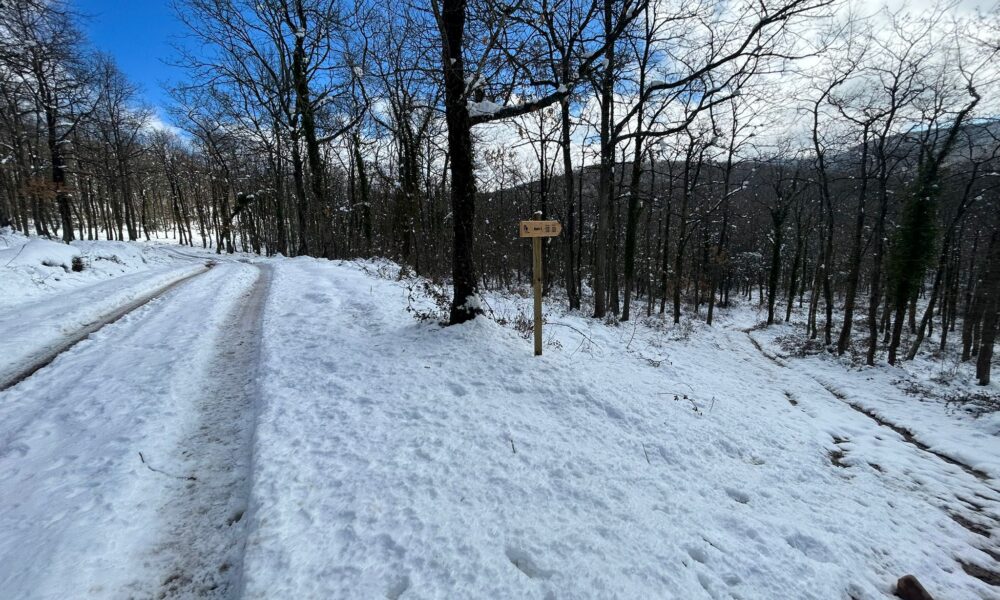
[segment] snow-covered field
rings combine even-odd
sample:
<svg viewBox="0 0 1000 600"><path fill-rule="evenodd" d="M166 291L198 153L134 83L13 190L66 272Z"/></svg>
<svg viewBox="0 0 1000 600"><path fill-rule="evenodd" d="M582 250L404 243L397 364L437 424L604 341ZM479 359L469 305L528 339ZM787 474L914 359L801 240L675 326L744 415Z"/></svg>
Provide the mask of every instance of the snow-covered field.
<svg viewBox="0 0 1000 600"><path fill-rule="evenodd" d="M249 598L887 598L900 575L915 574L938 599L1000 598L1000 588L984 582L1000 571L1000 423L995 413L970 413L948 400L970 389L928 361L899 368L862 368L824 354L799 356L787 349L794 325L756 329L760 315L750 306L723 311L715 327L649 322L609 325L549 305L544 356L535 358L522 329L531 301L515 294L485 296L494 317L447 329L414 315L434 308L419 282L398 278L391 263L228 257L164 245L84 243L74 247L86 256L118 256L121 273L93 266L73 273L71 258L4 265L24 239L0 251L0 326L16 330L18 345L46 346L84 322L186 274L204 271L93 334L0 396L0 598L244 597ZM60 250L41 247L31 253L51 259Z"/></svg>

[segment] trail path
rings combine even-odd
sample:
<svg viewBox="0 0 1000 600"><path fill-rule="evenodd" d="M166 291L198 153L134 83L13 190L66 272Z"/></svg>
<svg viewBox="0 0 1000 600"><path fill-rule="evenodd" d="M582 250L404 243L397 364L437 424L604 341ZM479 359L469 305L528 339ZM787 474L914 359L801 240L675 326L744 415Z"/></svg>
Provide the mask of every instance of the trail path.
<svg viewBox="0 0 1000 600"><path fill-rule="evenodd" d="M228 261L176 287L90 335L0 395L0 553L5 568L0 572L0 588L16 597L57 597L69 590L96 597L231 597L237 589L242 559L242 514L246 502L256 394L260 318L271 270ZM39 518L39 506L44 506L46 518Z"/></svg>

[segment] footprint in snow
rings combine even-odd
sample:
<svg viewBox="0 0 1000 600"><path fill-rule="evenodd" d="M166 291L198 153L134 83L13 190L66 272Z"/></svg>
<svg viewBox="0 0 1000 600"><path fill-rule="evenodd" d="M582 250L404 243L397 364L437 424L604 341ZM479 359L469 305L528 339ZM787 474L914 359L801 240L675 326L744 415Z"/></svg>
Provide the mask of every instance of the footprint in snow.
<svg viewBox="0 0 1000 600"><path fill-rule="evenodd" d="M726 487L725 491L728 496L735 501L742 504L748 504L750 499L749 495L746 492L732 488Z"/></svg>
<svg viewBox="0 0 1000 600"><path fill-rule="evenodd" d="M815 561L827 563L833 562L829 548L821 541L811 536L800 533L796 533L785 537L787 543L807 557Z"/></svg>
<svg viewBox="0 0 1000 600"><path fill-rule="evenodd" d="M708 560L708 557L704 550L700 548L692 546L685 547L685 549L688 555L694 560L702 564L706 564Z"/></svg>
<svg viewBox="0 0 1000 600"><path fill-rule="evenodd" d="M547 570L541 569L527 553L521 549L508 546L506 549L506 554L511 563L519 570L531 579L547 579L552 576L553 572Z"/></svg>

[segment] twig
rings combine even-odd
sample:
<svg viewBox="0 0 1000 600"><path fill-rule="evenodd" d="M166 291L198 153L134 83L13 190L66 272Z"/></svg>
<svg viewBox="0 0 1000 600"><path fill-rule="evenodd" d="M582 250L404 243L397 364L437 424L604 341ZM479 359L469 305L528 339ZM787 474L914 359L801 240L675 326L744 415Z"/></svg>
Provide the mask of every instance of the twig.
<svg viewBox="0 0 1000 600"><path fill-rule="evenodd" d="M642 443L642 446L647 463L651 465L650 459L644 443Z"/></svg>
<svg viewBox="0 0 1000 600"><path fill-rule="evenodd" d="M631 336L627 344L626 345L626 350L629 350L631 344L634 339L636 332L638 324L638 319L634 319L636 320L633 320L633 328Z"/></svg>
<svg viewBox="0 0 1000 600"><path fill-rule="evenodd" d="M516 451L514 443L512 438L509 438L509 441L512 449L512 453L516 455Z"/></svg>
<svg viewBox="0 0 1000 600"><path fill-rule="evenodd" d="M599 345L594 342L592 338L585 333L581 331L577 328L570 325L564 323L544 321L544 325L548 325L563 326L571 329L575 331L588 341L595 346L600 347Z"/></svg>
<svg viewBox="0 0 1000 600"><path fill-rule="evenodd" d="M27 243L26 243L19 248L17 253L4 265L4 269L5 268L10 265L13 261L17 259L22 252L25 247L26 247Z"/></svg>
<svg viewBox="0 0 1000 600"><path fill-rule="evenodd" d="M197 481L197 478L193 476L181 476L166 472L162 470L155 468L146 462L142 452L138 452L141 462L150 470L154 472L178 479L192 481Z"/></svg>

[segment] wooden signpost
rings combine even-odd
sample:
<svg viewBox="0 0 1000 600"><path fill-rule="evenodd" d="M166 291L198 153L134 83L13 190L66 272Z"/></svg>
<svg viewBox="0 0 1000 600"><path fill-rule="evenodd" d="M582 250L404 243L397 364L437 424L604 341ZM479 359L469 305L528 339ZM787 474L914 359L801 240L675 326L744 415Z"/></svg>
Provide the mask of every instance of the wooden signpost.
<svg viewBox="0 0 1000 600"><path fill-rule="evenodd" d="M561 232L561 224L556 221L540 221L541 213L535 213L536 220L529 220L521 221L519 225L519 235L523 238L532 238L533 258L532 276L534 292L534 353L537 357L542 354L542 287L543 283L542 262L542 237L557 237Z"/></svg>

